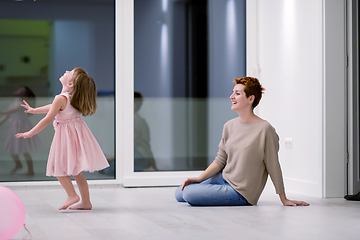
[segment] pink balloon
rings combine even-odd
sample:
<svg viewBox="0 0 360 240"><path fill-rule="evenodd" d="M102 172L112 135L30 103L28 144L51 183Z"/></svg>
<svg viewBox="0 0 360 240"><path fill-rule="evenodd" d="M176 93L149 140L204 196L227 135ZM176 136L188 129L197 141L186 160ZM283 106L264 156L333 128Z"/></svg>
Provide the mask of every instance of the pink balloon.
<svg viewBox="0 0 360 240"><path fill-rule="evenodd" d="M0 240L10 239L18 233L20 229L24 226L25 220L25 215L26 215L24 206L21 200L13 191L6 187L0 185Z"/></svg>

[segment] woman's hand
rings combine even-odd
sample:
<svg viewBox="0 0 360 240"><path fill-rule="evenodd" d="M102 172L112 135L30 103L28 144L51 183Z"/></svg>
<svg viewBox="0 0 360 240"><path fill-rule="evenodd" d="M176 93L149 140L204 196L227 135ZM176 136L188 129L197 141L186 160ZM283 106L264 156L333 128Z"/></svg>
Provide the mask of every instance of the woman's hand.
<svg viewBox="0 0 360 240"><path fill-rule="evenodd" d="M283 205L286 206L295 206L293 207L300 206L307 206L311 205L303 201L299 201L286 199L286 200L283 201Z"/></svg>
<svg viewBox="0 0 360 240"><path fill-rule="evenodd" d="M181 191L183 191L183 189L187 186L192 184L199 183L201 182L199 178L197 177L195 178L189 178L185 180L182 186Z"/></svg>
<svg viewBox="0 0 360 240"><path fill-rule="evenodd" d="M301 201L291 200L287 199L285 192L283 192L279 194L280 199L284 206L308 206L311 204L305 203L307 202Z"/></svg>
<svg viewBox="0 0 360 240"><path fill-rule="evenodd" d="M222 167L220 167L217 163L213 162L213 163L209 165L205 171L197 177L191 178L186 179L183 184L181 190L183 191L184 188L189 185L197 183L200 183L211 177L221 171Z"/></svg>
<svg viewBox="0 0 360 240"><path fill-rule="evenodd" d="M18 138L22 138L20 137L25 138L30 138L34 135L30 133L30 130L29 132L21 133L16 134L15 137Z"/></svg>
<svg viewBox="0 0 360 240"><path fill-rule="evenodd" d="M25 108L26 108L25 113L34 113L34 108L33 108L24 100L22 101L25 103L20 105Z"/></svg>

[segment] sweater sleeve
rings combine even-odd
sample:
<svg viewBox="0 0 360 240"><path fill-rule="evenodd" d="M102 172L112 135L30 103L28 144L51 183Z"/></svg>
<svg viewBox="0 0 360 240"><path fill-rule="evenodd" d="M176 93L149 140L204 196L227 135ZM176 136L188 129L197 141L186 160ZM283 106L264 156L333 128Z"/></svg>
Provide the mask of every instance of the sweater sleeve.
<svg viewBox="0 0 360 240"><path fill-rule="evenodd" d="M279 138L274 128L270 125L269 126L266 130L265 145L265 156L264 161L267 170L274 185L277 194L284 192L284 186L281 168L280 165L278 158L279 144Z"/></svg>
<svg viewBox="0 0 360 240"><path fill-rule="evenodd" d="M222 137L219 144L219 149L216 157L214 161L215 162L223 169L225 166L227 161L228 155L227 157L225 142L226 144L226 125L224 125L222 136Z"/></svg>

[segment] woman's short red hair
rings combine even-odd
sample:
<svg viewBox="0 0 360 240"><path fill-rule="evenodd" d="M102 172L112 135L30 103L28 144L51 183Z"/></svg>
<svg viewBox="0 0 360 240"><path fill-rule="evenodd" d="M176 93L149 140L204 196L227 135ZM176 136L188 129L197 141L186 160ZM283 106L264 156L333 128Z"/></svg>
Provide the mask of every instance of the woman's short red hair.
<svg viewBox="0 0 360 240"><path fill-rule="evenodd" d="M246 97L250 97L252 95L256 96L252 105L253 109L258 105L262 97L262 94L265 89L262 87L258 79L253 77L244 77L242 78L235 78L234 83L237 84L241 84L245 86L244 93L245 91Z"/></svg>

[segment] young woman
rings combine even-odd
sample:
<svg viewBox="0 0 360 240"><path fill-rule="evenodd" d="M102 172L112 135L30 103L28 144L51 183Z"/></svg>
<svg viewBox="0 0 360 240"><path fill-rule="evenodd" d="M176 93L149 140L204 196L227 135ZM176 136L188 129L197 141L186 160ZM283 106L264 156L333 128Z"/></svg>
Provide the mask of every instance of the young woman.
<svg viewBox="0 0 360 240"><path fill-rule="evenodd" d="M199 176L195 178L189 178L184 181L183 185L178 188L175 193L176 199L180 202L187 202L191 205L197 206L212 205L256 205L265 185L269 174L283 205L288 206L309 205L308 203L301 201L288 200L285 193L281 169L278 159L279 142L279 138L273 127L266 121L255 115L253 110L258 104L262 96L264 89L256 78L249 77L235 78L233 91L230 97L232 104L231 109L238 113L238 117L227 122L224 126L217 156L211 165Z"/></svg>

